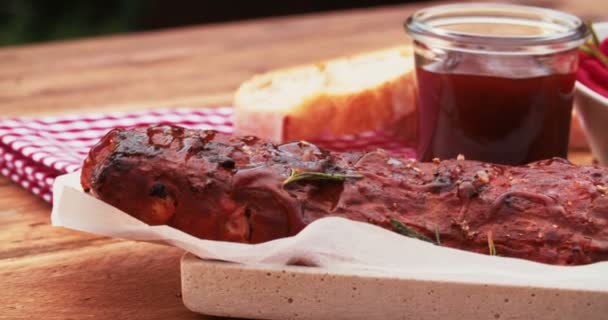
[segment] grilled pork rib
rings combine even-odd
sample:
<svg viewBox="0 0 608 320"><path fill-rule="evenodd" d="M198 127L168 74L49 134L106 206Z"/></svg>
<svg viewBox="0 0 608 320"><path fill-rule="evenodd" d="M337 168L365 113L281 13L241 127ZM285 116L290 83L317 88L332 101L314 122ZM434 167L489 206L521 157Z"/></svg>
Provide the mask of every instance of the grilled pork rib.
<svg viewBox="0 0 608 320"><path fill-rule="evenodd" d="M256 243L296 234L314 220L328 216L338 216L370 223L392 230L397 227L434 240L438 236L442 245L487 254L490 246L498 255L522 258L546 263L564 265L585 264L608 259L608 169L596 166L577 166L561 159L551 159L517 167L462 160L450 160L425 163L391 157L381 150L368 153L330 153L304 141L275 146L253 137L233 137L211 131L199 131L167 126L147 128L111 131L90 151L82 172L82 187L94 196L151 225L166 224L203 239Z"/></svg>

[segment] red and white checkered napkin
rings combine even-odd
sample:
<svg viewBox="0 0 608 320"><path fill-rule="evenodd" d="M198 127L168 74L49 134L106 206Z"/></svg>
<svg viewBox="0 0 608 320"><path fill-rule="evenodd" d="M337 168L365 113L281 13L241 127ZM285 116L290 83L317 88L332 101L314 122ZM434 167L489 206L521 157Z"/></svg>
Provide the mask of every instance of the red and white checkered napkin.
<svg viewBox="0 0 608 320"><path fill-rule="evenodd" d="M83 161L91 147L112 128L122 128L144 126L163 123L198 129L213 129L221 132L232 133L232 108L225 107L212 109L167 109L128 113L113 113L78 115L38 118L0 118L0 173L50 203L52 186L55 176L79 170ZM325 139L315 142L320 146L337 151L354 150L365 150L381 148L400 156L413 157L414 152L387 132L366 132L356 135L351 135Z"/></svg>

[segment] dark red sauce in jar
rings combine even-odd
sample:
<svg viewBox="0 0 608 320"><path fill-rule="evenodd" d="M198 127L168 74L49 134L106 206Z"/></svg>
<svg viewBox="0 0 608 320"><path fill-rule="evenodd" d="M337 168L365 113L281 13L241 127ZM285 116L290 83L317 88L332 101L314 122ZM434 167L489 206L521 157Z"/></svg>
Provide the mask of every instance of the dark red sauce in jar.
<svg viewBox="0 0 608 320"><path fill-rule="evenodd" d="M407 19L405 26L414 41L414 51L419 97L418 159L427 162L435 158L454 158L461 154L468 159L502 164L517 165L547 158L567 156L575 76L578 64L578 49L589 33L587 26L578 17L559 11L542 8L507 4L464 3L435 6L418 11Z"/></svg>
<svg viewBox="0 0 608 320"><path fill-rule="evenodd" d="M420 124L418 156L421 161L429 161L436 157L441 158L454 158L461 154L467 158L496 163L513 164L521 164L556 156L566 158L571 116L575 74L554 74L525 78L513 78L468 74L452 74L429 71L422 68L417 68L417 78L419 89L419 118Z"/></svg>

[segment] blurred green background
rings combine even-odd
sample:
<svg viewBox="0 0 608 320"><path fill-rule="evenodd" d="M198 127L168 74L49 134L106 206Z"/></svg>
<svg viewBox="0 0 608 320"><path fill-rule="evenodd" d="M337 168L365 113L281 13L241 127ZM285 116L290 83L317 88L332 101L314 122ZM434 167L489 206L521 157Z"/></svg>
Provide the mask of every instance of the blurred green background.
<svg viewBox="0 0 608 320"><path fill-rule="evenodd" d="M113 0L91 1L64 0L56 1L24 0L0 0L0 45L11 45L53 40L122 32L139 29L146 1L127 1Z"/></svg>
<svg viewBox="0 0 608 320"><path fill-rule="evenodd" d="M402 0L312 0L304 1L282 0L235 1L175 0L106 0L98 1L64 0L47 1L41 0L0 0L0 46L25 44L29 43L119 33L133 31L150 30L171 27L274 16L341 9L367 7L379 5L409 2Z"/></svg>

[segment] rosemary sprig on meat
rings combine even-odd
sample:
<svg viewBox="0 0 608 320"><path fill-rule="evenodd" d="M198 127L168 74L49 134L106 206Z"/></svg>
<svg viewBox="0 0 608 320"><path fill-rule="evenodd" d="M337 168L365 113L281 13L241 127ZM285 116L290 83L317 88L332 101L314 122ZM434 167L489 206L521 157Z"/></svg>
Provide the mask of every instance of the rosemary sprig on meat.
<svg viewBox="0 0 608 320"><path fill-rule="evenodd" d="M286 186L294 182L301 181L334 181L339 182L344 181L348 179L360 179L364 177L362 175L354 174L322 173L324 172L300 172L296 169L291 169L290 175L281 185Z"/></svg>
<svg viewBox="0 0 608 320"><path fill-rule="evenodd" d="M491 231L487 233L487 234L489 253L492 256L497 256L497 253L495 245L493 240L492 233Z"/></svg>
<svg viewBox="0 0 608 320"><path fill-rule="evenodd" d="M433 243L431 239L424 235L418 232L398 221L391 218L390 222L393 228L396 232L400 234L408 237L417 239Z"/></svg>
<svg viewBox="0 0 608 320"><path fill-rule="evenodd" d="M434 229L435 235L435 240L437 244L437 245L441 245L440 235L439 230L439 228L436 224Z"/></svg>

